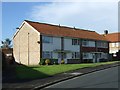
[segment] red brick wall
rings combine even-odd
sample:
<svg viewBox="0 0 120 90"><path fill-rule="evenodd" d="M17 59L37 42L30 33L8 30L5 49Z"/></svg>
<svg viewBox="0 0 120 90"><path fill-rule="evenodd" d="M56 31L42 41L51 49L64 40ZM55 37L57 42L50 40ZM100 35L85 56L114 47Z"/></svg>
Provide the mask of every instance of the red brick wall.
<svg viewBox="0 0 120 90"><path fill-rule="evenodd" d="M82 47L81 50L82 48L82 52L95 52L96 50L96 48L94 47Z"/></svg>

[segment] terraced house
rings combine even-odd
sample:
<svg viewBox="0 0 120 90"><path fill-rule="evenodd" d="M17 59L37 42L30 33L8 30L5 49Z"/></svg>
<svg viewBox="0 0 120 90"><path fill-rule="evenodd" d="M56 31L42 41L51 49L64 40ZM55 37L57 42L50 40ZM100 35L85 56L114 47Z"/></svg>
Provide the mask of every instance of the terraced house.
<svg viewBox="0 0 120 90"><path fill-rule="evenodd" d="M58 64L63 58L65 61L65 63L74 63L91 62L98 62L101 60L107 60L109 51L109 43L104 36L99 34L94 31L85 30L76 28L75 27L73 28L64 26L47 24L43 23L36 22L25 20L24 20L20 27L19 27L17 31L14 35L13 40L14 44L13 45L13 51L16 62L27 65L37 65L39 62L41 58L56 59L58 59Z"/></svg>

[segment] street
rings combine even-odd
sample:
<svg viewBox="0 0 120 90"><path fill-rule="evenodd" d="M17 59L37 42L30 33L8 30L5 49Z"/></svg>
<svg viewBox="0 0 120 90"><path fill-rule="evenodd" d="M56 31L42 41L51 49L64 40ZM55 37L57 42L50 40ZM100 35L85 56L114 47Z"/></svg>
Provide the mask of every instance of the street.
<svg viewBox="0 0 120 90"><path fill-rule="evenodd" d="M81 76L68 80L58 83L55 84L47 87L45 88L118 88L118 67L114 67L110 68L103 70L91 73ZM120 80L119 81L120 83Z"/></svg>

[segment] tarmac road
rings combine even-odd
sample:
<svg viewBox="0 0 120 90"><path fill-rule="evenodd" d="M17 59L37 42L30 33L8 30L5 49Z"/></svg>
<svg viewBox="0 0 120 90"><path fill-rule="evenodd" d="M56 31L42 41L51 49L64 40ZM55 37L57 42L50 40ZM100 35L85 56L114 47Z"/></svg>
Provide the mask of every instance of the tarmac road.
<svg viewBox="0 0 120 90"><path fill-rule="evenodd" d="M120 84L120 80L118 80L118 67L120 68L120 66L118 66L116 67L114 67L102 70L95 72L80 76L75 78L60 82L61 83L57 83L47 87L45 88L118 88L118 81Z"/></svg>

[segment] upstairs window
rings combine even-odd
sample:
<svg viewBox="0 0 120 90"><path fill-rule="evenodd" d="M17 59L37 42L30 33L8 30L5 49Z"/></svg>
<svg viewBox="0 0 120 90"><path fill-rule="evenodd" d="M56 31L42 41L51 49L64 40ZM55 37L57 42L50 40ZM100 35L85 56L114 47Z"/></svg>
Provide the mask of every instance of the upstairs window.
<svg viewBox="0 0 120 90"><path fill-rule="evenodd" d="M42 42L45 43L53 43L53 37L49 36L43 36L42 38Z"/></svg>
<svg viewBox="0 0 120 90"><path fill-rule="evenodd" d="M108 43L106 42L101 42L103 41L99 42L101 41L97 42L97 47L103 48L107 48L108 47Z"/></svg>
<svg viewBox="0 0 120 90"><path fill-rule="evenodd" d="M89 41L85 40L82 41L82 46L89 46Z"/></svg>
<svg viewBox="0 0 120 90"><path fill-rule="evenodd" d="M78 39L72 39L72 45L80 45L80 40Z"/></svg>
<svg viewBox="0 0 120 90"><path fill-rule="evenodd" d="M120 42L117 42L115 46L118 47L120 47Z"/></svg>

